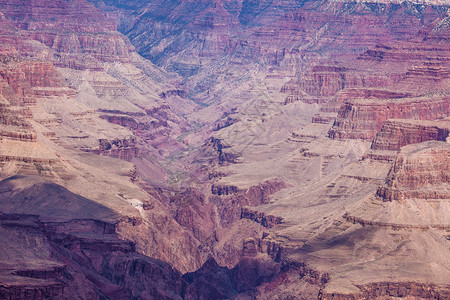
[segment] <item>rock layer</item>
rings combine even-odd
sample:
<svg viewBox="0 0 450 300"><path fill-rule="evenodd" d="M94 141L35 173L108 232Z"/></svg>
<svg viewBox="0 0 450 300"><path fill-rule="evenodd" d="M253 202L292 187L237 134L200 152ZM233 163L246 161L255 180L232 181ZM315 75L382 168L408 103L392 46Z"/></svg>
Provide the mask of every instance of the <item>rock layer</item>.
<svg viewBox="0 0 450 300"><path fill-rule="evenodd" d="M400 150L401 147L411 144L424 142L429 140L446 141L449 135L450 129L450 121L446 120L434 121L424 121L402 120L387 120L381 129L376 135L370 149L377 150Z"/></svg>
<svg viewBox="0 0 450 300"><path fill-rule="evenodd" d="M442 120L449 115L448 7L436 0L432 7L412 1L165 1L80 0L40 1L0 0L0 89L1 99L0 120L0 178L18 174L35 174L65 186L47 183L28 184L30 179L15 177L0 184L0 211L4 211L0 237L7 237L2 250L1 285L1 293L38 297L97 298L255 298L404 297L446 297L448 270L448 187L446 143L448 129ZM115 21L141 54L157 64L158 68L138 55L126 37L116 31ZM383 186L392 159L396 162ZM327 139L326 135L337 112L338 116ZM7 246L16 244L23 256ZM371 152L364 154L374 136ZM99 156L92 153L115 157L123 160ZM190 273L184 276L173 268ZM399 121L408 117L417 121Z"/></svg>
<svg viewBox="0 0 450 300"><path fill-rule="evenodd" d="M412 198L421 199L449 199L450 195L448 192L449 177L450 171L448 163L449 155L449 144L444 142L427 142L420 144L407 146L403 147L396 159L386 181L386 186L378 188L377 195L385 201L399 201Z"/></svg>
<svg viewBox="0 0 450 300"><path fill-rule="evenodd" d="M347 138L372 140L383 125L387 119L404 119L427 120L433 120L446 117L450 114L450 98L446 97L439 98L415 98L400 100L356 100L350 101L342 106L338 114L338 116L329 133L330 138L342 139Z"/></svg>

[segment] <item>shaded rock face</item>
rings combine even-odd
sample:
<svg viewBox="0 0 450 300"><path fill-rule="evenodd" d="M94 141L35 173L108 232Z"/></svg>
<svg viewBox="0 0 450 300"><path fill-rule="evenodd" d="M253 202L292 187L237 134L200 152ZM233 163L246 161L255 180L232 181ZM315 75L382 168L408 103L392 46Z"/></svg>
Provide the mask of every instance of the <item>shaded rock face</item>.
<svg viewBox="0 0 450 300"><path fill-rule="evenodd" d="M216 205L222 226L227 227L232 225L235 221L240 219L242 216L241 208L248 206L256 206L267 203L271 195L280 190L286 187L284 182L275 179L267 181L256 186L253 186L243 191L237 192L229 196L226 194L217 195L210 198L210 201ZM243 215L247 217L247 214Z"/></svg>
<svg viewBox="0 0 450 300"><path fill-rule="evenodd" d="M385 201L400 201L406 199L449 199L448 189L450 169L448 163L449 155L449 144L445 142L426 142L420 144L407 146L403 147L397 157L391 170L386 180L386 185L379 188L376 194Z"/></svg>
<svg viewBox="0 0 450 300"><path fill-rule="evenodd" d="M216 151L218 155L217 159L219 164L222 165L236 162L239 156L240 155L230 152L226 151L225 149L229 148L228 146L224 145L222 141L220 139L212 137L208 143L206 144L209 145Z"/></svg>
<svg viewBox="0 0 450 300"><path fill-rule="evenodd" d="M263 226L267 228L271 228L277 225L282 223L282 219L283 218L270 215L267 215L267 216L263 213L244 208L241 212L241 218L244 219L249 219L261 224Z"/></svg>
<svg viewBox="0 0 450 300"><path fill-rule="evenodd" d="M235 186L228 186L212 185L211 189L211 193L214 195L222 196L223 195L229 195L234 194L238 192L238 188Z"/></svg>
<svg viewBox="0 0 450 300"><path fill-rule="evenodd" d="M44 190L48 195L56 193L63 199L70 201L71 208L64 207L60 199L50 196L42 200L36 195L41 190L36 184L24 189L21 193L28 195L24 198L17 194L18 183L31 181L29 179L16 177L0 183L0 227L2 243L8 241L9 247L4 248L1 255L3 263L0 273L0 294L3 299L67 299L80 298L101 299L105 297L119 299L136 297L141 298L158 297L162 298L183 299L186 283L181 279L181 274L166 263L141 255L136 252L134 243L120 239L115 231L116 225L110 221L101 220L116 215L110 209L73 194L60 186L48 183ZM44 201L54 201L51 212L41 207L41 211L33 209L33 203L19 211L12 204L14 197L18 199L28 199L35 202ZM33 215L25 213L32 210ZM64 213L54 211L61 209ZM94 217L89 216L89 211ZM15 196L9 197L9 193Z"/></svg>
<svg viewBox="0 0 450 300"><path fill-rule="evenodd" d="M259 251L255 240L246 240L242 245L243 257L234 269L222 268L211 258L197 271L183 276L167 263L137 253L135 243L120 239L116 232L117 222L112 221L119 216L109 209L72 193L60 186L37 179L17 176L0 182L0 230L2 242L8 240L9 246L0 254L3 264L0 273L0 295L6 299L45 299L49 298L70 299L77 297L95 299L109 298L114 299L139 298L180 299L219 299L228 298L253 289L262 283L273 280L280 272L280 265L270 259L261 260L256 257ZM30 202L28 207L17 207L14 202L18 200ZM51 206L52 210L48 210L46 206ZM48 194L42 196L42 191ZM69 203L69 207L63 203Z"/></svg>
<svg viewBox="0 0 450 300"><path fill-rule="evenodd" d="M197 271L193 273L184 274L183 279L190 283L193 290L195 299L226 299L233 298L240 294L243 295L251 295L255 288L265 282L273 281L280 273L280 265L271 261L262 261L258 259L250 257L244 257L232 270L225 267L221 267L216 263L214 259L210 259Z"/></svg>

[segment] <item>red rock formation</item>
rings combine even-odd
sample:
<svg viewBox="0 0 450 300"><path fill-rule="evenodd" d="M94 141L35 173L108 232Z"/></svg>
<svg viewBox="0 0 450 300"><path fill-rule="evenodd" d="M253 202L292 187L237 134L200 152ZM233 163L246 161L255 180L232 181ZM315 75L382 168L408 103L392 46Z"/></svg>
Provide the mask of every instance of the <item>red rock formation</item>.
<svg viewBox="0 0 450 300"><path fill-rule="evenodd" d="M392 79L384 68L375 74L367 74L365 66L360 68L347 61L349 56L356 56L362 52L379 45L373 52L387 51L390 47L382 45L397 40L406 40L416 36L421 29L425 34L434 21L446 14L438 9L431 8L425 11L413 5L391 5L384 3L373 5L351 1L344 3L340 1L304 2L289 0L274 4L265 1L261 3L205 0L194 6L189 2L164 4L160 1L153 3L126 3L122 1L108 2L110 11L119 10L121 13L119 30L127 33L140 54L154 62L186 77L197 77L191 84L195 93L208 90L219 82L211 81L211 62L219 62L227 67L235 65L244 67L254 62L260 63L268 68L268 76L275 77L294 76L301 72L300 80L291 82L290 87L286 86L283 92L294 89L289 101L306 99L322 101L312 95L332 96L344 87L384 87L392 83ZM142 12L135 20L132 16L134 11ZM202 62L199 66L192 57L199 58ZM238 78L238 74L229 73L232 78ZM303 89L310 96L297 92ZM311 72L303 72L306 66ZM149 27L158 29L148 31Z"/></svg>
<svg viewBox="0 0 450 300"><path fill-rule="evenodd" d="M99 61L120 61L125 62L129 61L129 53L133 51L131 45L116 32L115 20L108 17L102 12L86 1L68 1L60 0L49 3L45 1L34 1L32 10L26 5L19 5L13 0L5 0L0 3L0 10L11 24L22 31L22 36L29 39L36 40L59 53L57 60L59 65L74 67L78 64L79 68L90 68L89 64L79 65L76 61L78 55L90 55Z"/></svg>
<svg viewBox="0 0 450 300"><path fill-rule="evenodd" d="M74 92L67 89L62 89L64 86L63 79L56 71L53 63L29 61L20 59L18 63L9 63L2 67L0 67L0 78L2 78L14 92L16 96L26 104L35 104L35 96L43 96L42 93L46 93L44 88L53 88L46 92L56 96L66 95ZM10 103L14 105L19 103Z"/></svg>
<svg viewBox="0 0 450 300"><path fill-rule="evenodd" d="M448 138L450 130L450 120L430 121L397 120L396 120L387 120L381 129L377 134L371 146L371 149L376 150L400 150L401 147L411 144L419 143L431 140L444 141Z"/></svg>
<svg viewBox="0 0 450 300"><path fill-rule="evenodd" d="M215 227L214 210L211 204L205 202L205 196L199 191L193 188L189 188L179 193L176 193L170 197L170 203L175 220L189 231L192 232L194 237L201 241L203 247L207 248L212 246L213 242L216 240L215 233Z"/></svg>
<svg viewBox="0 0 450 300"><path fill-rule="evenodd" d="M95 154L109 156L129 161L134 157L136 157L139 155L139 151L137 147L135 139L133 138L117 139L113 140L101 139L99 141L99 149L82 149L83 151L95 153Z"/></svg>
<svg viewBox="0 0 450 300"><path fill-rule="evenodd" d="M0 139L4 138L29 142L35 142L37 137L36 134L31 127L29 123L17 109L13 109L6 100L2 99L0 94Z"/></svg>
<svg viewBox="0 0 450 300"><path fill-rule="evenodd" d="M261 212L253 211L247 208L243 208L241 211L241 218L244 219L249 219L258 223L267 228L271 228L277 225L282 223L282 218L271 215L265 215L265 214Z"/></svg>
<svg viewBox="0 0 450 300"><path fill-rule="evenodd" d="M246 206L257 206L268 202L270 196L276 192L286 187L284 182L274 179L273 179L249 188L246 190L240 190L230 196L213 196L209 200L217 206L222 226L226 227L230 225L241 217L241 209Z"/></svg>
<svg viewBox="0 0 450 300"><path fill-rule="evenodd" d="M446 89L448 74L445 34L441 34L433 27L446 15L442 8L406 4L396 5L334 1L210 1L108 1L114 8L93 0L95 4L122 20L121 29L129 34L141 53L167 69L195 79L184 83L183 89L164 89L157 101L210 91L223 76L230 81L247 73L247 65L269 70L269 77L278 79L301 74L283 89L290 94L285 104L298 100L320 104L329 100L327 110L333 113L340 104L345 103L330 136L371 139L388 118L436 119L448 115L448 98L405 98ZM11 236L30 236L30 232L41 237L36 244L51 248L51 255L44 260L60 263L56 268L20 269L6 276L49 280L36 289L17 284L17 296L87 298L231 298L240 292L252 294L257 285L274 280L280 273L280 267L288 269L309 284L323 287L330 279L328 273L315 270L302 263L279 262L283 252L278 242L267 239L244 238L242 258L234 270L223 269L210 259L201 270L184 281L169 265L134 253L136 244L116 238L114 224L106 221L86 219L99 217L84 211L79 220L54 221L30 220L20 213L17 220L3 220L2 229L18 225L25 230ZM30 1L31 5L18 5L14 0L0 0L0 33L0 53L28 57L27 62L15 61L13 66L0 67L2 93L9 89L26 104L34 104L35 97L71 95L64 87L55 74L54 65L80 70L89 69L102 70L102 62L129 62L134 50L115 30L114 22L108 16L84 0ZM180 248L187 249L184 270L198 267L220 237L216 230L220 227L225 232L237 222L260 226L243 218L251 219L269 228L282 221L277 217L258 213L242 207L266 204L272 194L285 187L283 182L272 180L241 190L232 185L212 185L210 200L193 188L178 193L157 191L161 204L149 201L142 204L142 218L125 217L115 223L121 232L136 239L139 250L173 261L179 261ZM130 128L145 143L158 148L183 149L183 145L169 140L174 131L178 137L189 123L166 106L148 106L145 115L128 115L119 111L102 111L105 120ZM413 197L441 197L437 188L424 192L418 182L434 185L446 184L447 177L440 173L429 175L430 170L414 161L418 172L412 172L398 160L399 175L399 185L414 190ZM129 160L138 153L135 139L99 139L99 148L90 151ZM226 142L212 137L205 145L214 150L215 160L220 166L236 163L238 155L227 151ZM412 128L401 140L385 147L396 149L410 142L445 138L438 129L426 129L423 135L415 135L417 128ZM399 292L402 288L374 284L364 296L442 295L437 293ZM166 243L163 252L150 241L158 239L158 235L171 235L174 241L183 241L190 246ZM207 129L220 130L240 120L225 116ZM448 172L438 157L440 153L425 162ZM120 98L122 84L102 92ZM7 132L8 138L33 139L33 135ZM420 41L403 45L400 41L416 36L420 29ZM321 156L313 151L302 151L303 159ZM32 201L31 193L16 197L17 201ZM314 122L325 123L331 119L320 116L313 118ZM52 287L54 281L63 282L63 297L59 286ZM12 124L16 120L6 116L1 122ZM375 145L386 145L381 134ZM384 137L401 135L395 129ZM8 198L10 190L4 187L0 191ZM8 209L23 209L14 202ZM210 179L224 174L213 171ZM178 131L171 128L172 123L179 124ZM399 47L375 45L381 42ZM268 255L276 261L260 258ZM80 118L84 112L72 114ZM41 205L34 206L42 214ZM185 232L178 224L190 230Z"/></svg>
<svg viewBox="0 0 450 300"><path fill-rule="evenodd" d="M310 77L304 78L299 83L299 88L305 92L309 95L316 96L331 96L335 95L338 91L342 90L345 86L354 85L359 86L363 85L361 79L353 78L351 79L347 77L349 76L348 69L344 68L327 66L316 66L312 68Z"/></svg>
<svg viewBox="0 0 450 300"><path fill-rule="evenodd" d="M450 168L448 162L450 158L450 147L448 143L442 142L429 141L424 143L411 145L403 147L396 159L393 166L390 171L386 180L386 185L379 188L376 194L385 201L398 201L409 198L426 199L448 199L450 196L446 187L450 181Z"/></svg>
<svg viewBox="0 0 450 300"><path fill-rule="evenodd" d="M377 132L380 130L387 119L405 119L428 120L433 120L446 117L450 114L450 97L435 97L431 98L425 97L421 98L414 98L391 100L353 100L346 103L342 106L338 114L338 117L329 133L329 138L340 139L349 138L370 140L374 138Z"/></svg>

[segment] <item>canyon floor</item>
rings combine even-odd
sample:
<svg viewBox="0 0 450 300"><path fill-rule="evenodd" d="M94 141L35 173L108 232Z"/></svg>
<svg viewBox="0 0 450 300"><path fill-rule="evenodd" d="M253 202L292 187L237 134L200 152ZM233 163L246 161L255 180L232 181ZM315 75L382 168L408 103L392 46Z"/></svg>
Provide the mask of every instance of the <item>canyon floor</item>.
<svg viewBox="0 0 450 300"><path fill-rule="evenodd" d="M334 0L234 1L228 0L166 1L78 0L34 1L0 0L0 299L434 299L450 299L450 7L446 0L362 0Z"/></svg>

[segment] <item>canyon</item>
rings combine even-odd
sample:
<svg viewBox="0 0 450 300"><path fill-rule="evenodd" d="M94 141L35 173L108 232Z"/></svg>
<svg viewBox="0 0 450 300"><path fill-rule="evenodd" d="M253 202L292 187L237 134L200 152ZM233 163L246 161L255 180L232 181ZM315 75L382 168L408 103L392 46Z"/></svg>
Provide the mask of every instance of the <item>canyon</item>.
<svg viewBox="0 0 450 300"><path fill-rule="evenodd" d="M450 7L446 0L323 0L243 1L223 0L179 1L69 0L41 1L0 0L0 248L0 299L450 299L450 166Z"/></svg>

